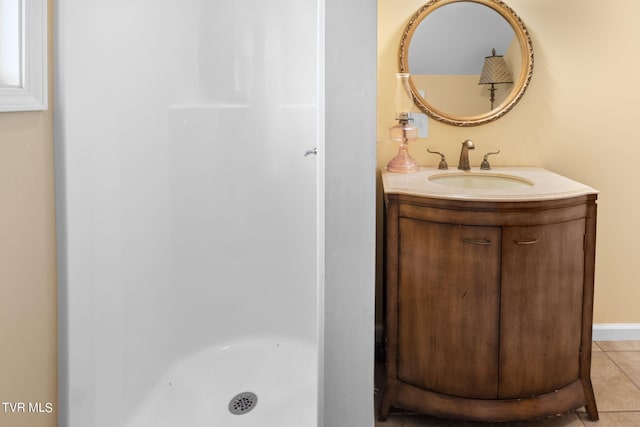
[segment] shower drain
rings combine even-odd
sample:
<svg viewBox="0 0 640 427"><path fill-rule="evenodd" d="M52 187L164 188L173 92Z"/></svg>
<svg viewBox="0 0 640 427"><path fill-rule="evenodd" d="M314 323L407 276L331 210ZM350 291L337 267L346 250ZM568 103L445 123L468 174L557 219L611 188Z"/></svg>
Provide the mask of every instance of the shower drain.
<svg viewBox="0 0 640 427"><path fill-rule="evenodd" d="M257 395L251 392L244 392L238 394L231 399L229 403L228 408L231 413L235 415L240 415L245 414L251 411L256 405L258 400Z"/></svg>

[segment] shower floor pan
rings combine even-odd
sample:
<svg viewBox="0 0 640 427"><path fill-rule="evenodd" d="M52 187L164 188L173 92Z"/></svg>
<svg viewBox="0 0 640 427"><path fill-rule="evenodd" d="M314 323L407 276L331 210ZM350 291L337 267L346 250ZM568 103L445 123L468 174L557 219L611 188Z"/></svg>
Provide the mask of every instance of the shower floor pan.
<svg viewBox="0 0 640 427"><path fill-rule="evenodd" d="M315 426L317 421L317 352L312 344L290 339L260 338L239 341L205 350L175 364L158 382L126 425L126 427L173 427L177 426L210 427L216 426L235 427L274 427Z"/></svg>

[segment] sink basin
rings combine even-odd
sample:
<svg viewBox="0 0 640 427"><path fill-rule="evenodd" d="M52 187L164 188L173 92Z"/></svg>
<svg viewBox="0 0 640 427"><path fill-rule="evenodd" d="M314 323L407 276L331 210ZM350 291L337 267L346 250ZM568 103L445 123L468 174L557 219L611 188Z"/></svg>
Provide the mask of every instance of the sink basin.
<svg viewBox="0 0 640 427"><path fill-rule="evenodd" d="M468 189L483 189L487 190L512 189L524 188L533 186L534 182L524 178L512 175L492 173L482 173L464 172L462 173L449 173L432 175L428 179L436 184L453 187Z"/></svg>

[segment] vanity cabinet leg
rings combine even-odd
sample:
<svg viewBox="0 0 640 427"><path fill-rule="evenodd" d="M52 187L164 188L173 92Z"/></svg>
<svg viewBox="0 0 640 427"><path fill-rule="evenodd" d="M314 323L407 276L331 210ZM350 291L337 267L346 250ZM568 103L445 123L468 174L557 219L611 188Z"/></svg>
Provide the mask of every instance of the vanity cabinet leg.
<svg viewBox="0 0 640 427"><path fill-rule="evenodd" d="M585 395L586 401L585 409L590 420L593 421L597 421L599 418L599 416L592 384L590 378L587 378L582 380L583 387Z"/></svg>
<svg viewBox="0 0 640 427"><path fill-rule="evenodd" d="M383 422L387 420L390 411L391 403L391 394L388 386L385 386L382 394L381 401L379 409L379 415L378 419Z"/></svg>

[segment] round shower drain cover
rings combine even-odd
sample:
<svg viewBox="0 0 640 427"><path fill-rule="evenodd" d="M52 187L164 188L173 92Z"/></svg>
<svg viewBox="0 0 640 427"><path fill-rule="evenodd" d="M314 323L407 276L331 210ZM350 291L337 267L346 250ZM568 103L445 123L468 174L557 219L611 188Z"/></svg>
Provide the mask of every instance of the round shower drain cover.
<svg viewBox="0 0 640 427"><path fill-rule="evenodd" d="M229 403L228 408L231 413L235 415L240 415L245 414L251 411L256 405L258 400L257 395L251 392L244 392L238 394L231 399Z"/></svg>

